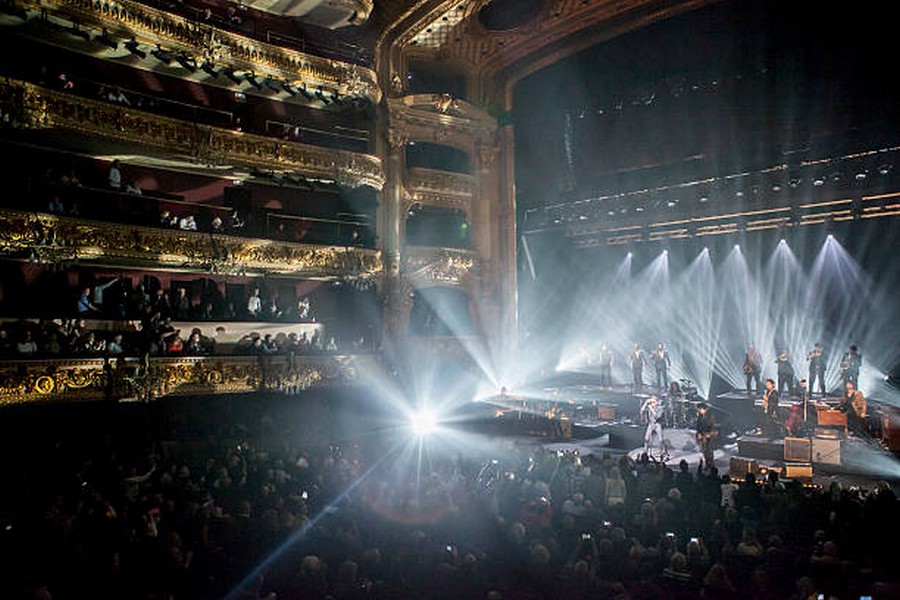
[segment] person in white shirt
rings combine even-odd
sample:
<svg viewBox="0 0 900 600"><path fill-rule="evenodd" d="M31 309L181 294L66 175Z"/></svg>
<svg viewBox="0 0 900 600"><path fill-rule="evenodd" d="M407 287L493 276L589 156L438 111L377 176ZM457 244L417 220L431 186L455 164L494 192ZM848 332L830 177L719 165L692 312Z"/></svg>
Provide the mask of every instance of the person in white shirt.
<svg viewBox="0 0 900 600"><path fill-rule="evenodd" d="M260 296L260 292L258 288L255 287L251 295L248 299L247 308L248 315L252 318L257 318L262 308L262 304Z"/></svg>
<svg viewBox="0 0 900 600"><path fill-rule="evenodd" d="M182 217L179 223L179 228L183 230L193 231L197 231L197 225L193 215L187 215L184 217Z"/></svg>
<svg viewBox="0 0 900 600"><path fill-rule="evenodd" d="M115 159L112 163L109 170L108 175L108 184L111 189L117 190L121 190L121 173L119 169L120 163L119 159Z"/></svg>

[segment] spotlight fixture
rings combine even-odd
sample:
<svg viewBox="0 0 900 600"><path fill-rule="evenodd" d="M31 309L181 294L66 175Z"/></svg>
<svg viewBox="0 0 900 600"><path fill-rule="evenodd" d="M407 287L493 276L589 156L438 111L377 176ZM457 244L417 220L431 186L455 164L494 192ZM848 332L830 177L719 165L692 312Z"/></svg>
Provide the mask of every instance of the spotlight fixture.
<svg viewBox="0 0 900 600"><path fill-rule="evenodd" d="M90 41L90 32L80 29L78 23L73 22L68 32L86 41Z"/></svg>
<svg viewBox="0 0 900 600"><path fill-rule="evenodd" d="M315 92L315 96L321 100L323 104L327 105L331 103L331 101L324 93L322 86L319 86L318 90Z"/></svg>
<svg viewBox="0 0 900 600"><path fill-rule="evenodd" d="M244 74L244 80L248 82L258 90L262 90L262 86L257 79L254 72L249 72Z"/></svg>
<svg viewBox="0 0 900 600"><path fill-rule="evenodd" d="M209 61L205 61L201 67L202 70L214 78L218 77L219 73L216 69L214 63Z"/></svg>
<svg viewBox="0 0 900 600"><path fill-rule="evenodd" d="M184 52L182 52L176 55L175 59L183 68L192 73L197 71L197 64L196 59L188 55Z"/></svg>
<svg viewBox="0 0 900 600"><path fill-rule="evenodd" d="M308 100L313 100L314 96L309 92L305 83L303 83L300 87L298 91Z"/></svg>
<svg viewBox="0 0 900 600"><path fill-rule="evenodd" d="M227 78L237 85L241 85L244 81L239 77L238 77L234 70L230 67L225 67L222 71Z"/></svg>
<svg viewBox="0 0 900 600"><path fill-rule="evenodd" d="M101 34L95 37L95 41L99 42L104 45L108 46L114 50L118 49L118 41L114 40L109 34L107 29L104 28Z"/></svg>
<svg viewBox="0 0 900 600"><path fill-rule="evenodd" d="M162 49L158 43L156 48L149 53L164 64L169 65L173 62L174 56L170 53Z"/></svg>
<svg viewBox="0 0 900 600"><path fill-rule="evenodd" d="M275 83L272 79L267 77L264 81L264 86L271 91L276 93L280 93L282 91L280 87L276 87Z"/></svg>
<svg viewBox="0 0 900 600"><path fill-rule="evenodd" d="M283 81L282 86L283 90L291 96L296 96L298 92L292 86L289 81Z"/></svg>
<svg viewBox="0 0 900 600"><path fill-rule="evenodd" d="M802 181L800 178L793 178L789 180L789 185L791 188L795 188L795 189L799 187Z"/></svg>
<svg viewBox="0 0 900 600"><path fill-rule="evenodd" d="M867 172L866 170L862 170L858 172L854 176L857 181L861 181L866 179L867 177Z"/></svg>
<svg viewBox="0 0 900 600"><path fill-rule="evenodd" d="M127 41L123 44L126 49L133 55L141 59L146 59L146 52L139 49L139 45L134 38Z"/></svg>
<svg viewBox="0 0 900 600"><path fill-rule="evenodd" d="M892 165L885 164L878 167L878 173L881 175L889 175L892 169Z"/></svg>
<svg viewBox="0 0 900 600"><path fill-rule="evenodd" d="M815 177L813 181L813 186L818 187L822 187L825 183L825 178L820 175Z"/></svg>

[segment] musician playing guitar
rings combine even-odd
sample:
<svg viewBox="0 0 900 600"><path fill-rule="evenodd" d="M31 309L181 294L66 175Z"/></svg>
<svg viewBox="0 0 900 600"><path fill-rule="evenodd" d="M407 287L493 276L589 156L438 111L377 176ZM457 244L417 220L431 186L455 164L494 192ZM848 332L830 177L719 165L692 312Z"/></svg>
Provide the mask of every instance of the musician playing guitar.
<svg viewBox="0 0 900 600"><path fill-rule="evenodd" d="M708 407L705 403L701 403L698 407L698 412L695 429L695 434L697 442L703 454L704 466L707 470L714 466L714 441L718 434L714 417L708 411Z"/></svg>
<svg viewBox="0 0 900 600"><path fill-rule="evenodd" d="M780 397L779 392L775 387L774 379L768 378L765 381L765 388L762 405L764 417L763 427L767 434L774 436L778 431L778 409Z"/></svg>

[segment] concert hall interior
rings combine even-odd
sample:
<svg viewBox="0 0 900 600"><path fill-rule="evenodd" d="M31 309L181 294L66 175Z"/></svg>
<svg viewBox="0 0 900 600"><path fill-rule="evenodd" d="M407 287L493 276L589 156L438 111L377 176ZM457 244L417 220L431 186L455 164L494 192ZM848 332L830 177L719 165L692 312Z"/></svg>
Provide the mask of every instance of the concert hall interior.
<svg viewBox="0 0 900 600"><path fill-rule="evenodd" d="M795 598L801 600L900 598L892 541L900 534L900 97L892 81L894 27L883 4L868 0L837 8L768 0L0 0L0 439L2 599L226 600Z"/></svg>

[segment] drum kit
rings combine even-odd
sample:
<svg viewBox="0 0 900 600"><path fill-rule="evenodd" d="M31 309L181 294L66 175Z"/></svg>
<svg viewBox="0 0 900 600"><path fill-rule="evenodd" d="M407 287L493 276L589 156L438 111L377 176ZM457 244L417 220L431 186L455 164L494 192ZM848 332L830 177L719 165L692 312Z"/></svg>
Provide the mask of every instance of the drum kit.
<svg viewBox="0 0 900 600"><path fill-rule="evenodd" d="M663 400L663 426L667 428L690 428L694 426L697 418L699 405L703 403L696 386L688 379L681 379L677 382L673 382Z"/></svg>

